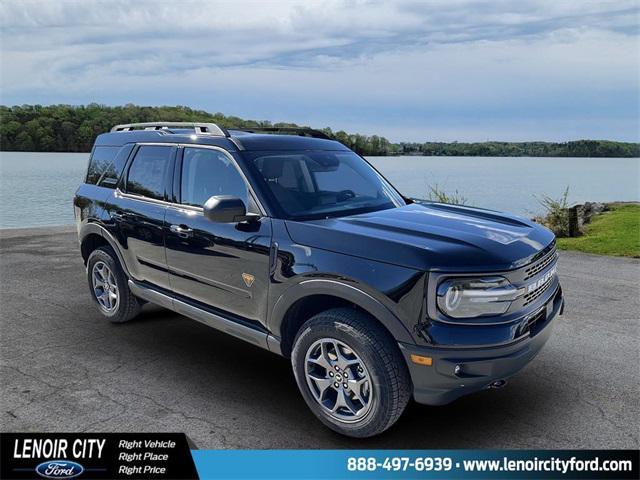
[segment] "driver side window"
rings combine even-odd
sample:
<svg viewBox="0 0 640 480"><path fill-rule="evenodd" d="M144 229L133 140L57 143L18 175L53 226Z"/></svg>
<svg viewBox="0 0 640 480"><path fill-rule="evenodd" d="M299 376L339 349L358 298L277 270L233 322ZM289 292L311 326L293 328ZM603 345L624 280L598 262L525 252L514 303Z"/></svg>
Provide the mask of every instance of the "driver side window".
<svg viewBox="0 0 640 480"><path fill-rule="evenodd" d="M185 147L184 151L181 178L181 203L188 205L200 207L213 195L230 195L240 198L245 203L248 211L252 211L252 205L246 183L232 160L221 152L213 149Z"/></svg>

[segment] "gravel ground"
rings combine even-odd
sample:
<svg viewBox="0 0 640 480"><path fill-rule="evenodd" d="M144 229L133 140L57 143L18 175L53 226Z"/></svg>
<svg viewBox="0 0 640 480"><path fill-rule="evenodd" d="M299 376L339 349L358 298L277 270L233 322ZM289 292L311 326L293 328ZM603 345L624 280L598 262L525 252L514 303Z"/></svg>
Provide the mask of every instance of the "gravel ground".
<svg viewBox="0 0 640 480"><path fill-rule="evenodd" d="M377 438L362 440L346 439L322 427L308 410L298 392L287 360L168 311L147 305L139 320L123 325L112 325L103 319L91 302L75 235L70 229L0 230L0 331L1 431L182 431L203 448L639 448L640 413L639 310L640 261L561 252L559 271L567 302L565 313L557 322L551 339L541 354L503 389L480 392L440 408L411 404L396 426Z"/></svg>

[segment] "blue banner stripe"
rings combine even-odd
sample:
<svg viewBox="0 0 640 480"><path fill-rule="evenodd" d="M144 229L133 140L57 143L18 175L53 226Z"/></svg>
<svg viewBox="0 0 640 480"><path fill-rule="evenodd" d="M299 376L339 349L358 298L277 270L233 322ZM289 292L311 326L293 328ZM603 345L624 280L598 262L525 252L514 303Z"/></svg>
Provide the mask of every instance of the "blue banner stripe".
<svg viewBox="0 0 640 480"><path fill-rule="evenodd" d="M276 479L280 480L297 479L384 479L391 478L414 479L448 479L493 478L497 479L562 478L637 478L638 466L638 450L565 450L559 451L541 450L311 450L191 450L200 479Z"/></svg>

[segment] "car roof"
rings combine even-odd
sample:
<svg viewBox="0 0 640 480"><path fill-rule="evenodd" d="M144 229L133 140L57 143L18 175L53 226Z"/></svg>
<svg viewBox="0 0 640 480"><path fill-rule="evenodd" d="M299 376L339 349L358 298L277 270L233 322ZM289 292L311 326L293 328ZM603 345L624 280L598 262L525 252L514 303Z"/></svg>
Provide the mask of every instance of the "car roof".
<svg viewBox="0 0 640 480"><path fill-rule="evenodd" d="M257 133L235 130L225 131L229 136L217 135L201 132L196 132L192 129L165 129L155 130L143 130L113 131L99 135L96 139L95 146L121 146L131 143L152 143L185 144L218 146L231 151L275 151L298 150L327 150L350 151L347 147L335 140L297 135L269 134Z"/></svg>

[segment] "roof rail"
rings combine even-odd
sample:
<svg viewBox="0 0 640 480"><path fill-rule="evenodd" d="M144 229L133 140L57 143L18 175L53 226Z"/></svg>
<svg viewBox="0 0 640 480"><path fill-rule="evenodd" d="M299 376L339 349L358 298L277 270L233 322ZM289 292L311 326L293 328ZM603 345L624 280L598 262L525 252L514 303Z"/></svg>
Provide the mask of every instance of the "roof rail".
<svg viewBox="0 0 640 480"><path fill-rule="evenodd" d="M136 123L115 125L110 132L115 132L130 131L138 129L149 130L167 130L173 128L189 128L193 129L195 133L206 133L218 136L223 136L228 137L230 136L227 130L214 123L184 122L167 122L160 121L156 122Z"/></svg>
<svg viewBox="0 0 640 480"><path fill-rule="evenodd" d="M241 127L237 128L232 126L229 130L234 130L252 133L266 132L269 133L287 133L302 136L309 136L315 138L334 140L334 139L321 131L306 127L249 127L245 128Z"/></svg>

